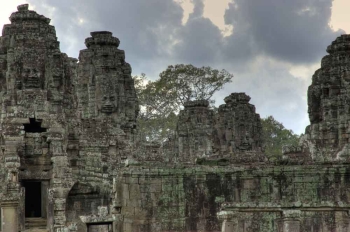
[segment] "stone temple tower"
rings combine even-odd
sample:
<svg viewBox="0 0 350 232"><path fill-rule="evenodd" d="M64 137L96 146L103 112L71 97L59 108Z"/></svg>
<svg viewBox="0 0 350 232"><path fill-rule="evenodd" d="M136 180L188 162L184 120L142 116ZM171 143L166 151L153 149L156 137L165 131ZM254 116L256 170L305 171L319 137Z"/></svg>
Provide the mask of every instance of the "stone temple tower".
<svg viewBox="0 0 350 232"><path fill-rule="evenodd" d="M50 25L49 19L28 9L28 5L20 5L10 18L11 24L4 26L0 44L0 232L116 232L213 231L278 232L341 232L350 231L350 168L349 164L350 150L349 144L350 94L350 35L342 35L327 48L329 54L323 58L321 68L315 74L308 92L308 99L310 122L300 146L287 146L277 159L266 159L263 148L263 127L249 96L244 93L231 93L218 109L211 109L207 100L188 101L181 111L174 136L161 146L155 143L135 149L136 120L139 108L130 66L125 60L125 52L119 48L119 40L109 31L93 31L85 41L86 49L80 51L79 59L70 58L60 51L54 27Z"/></svg>
<svg viewBox="0 0 350 232"><path fill-rule="evenodd" d="M12 14L10 18L11 24L4 26L0 44L0 143L1 147L0 172L0 195L2 226L0 231L15 232L33 228L46 228L50 231L85 231L86 227L97 228L110 228L112 222L117 220L120 207L115 200L112 186L118 169L131 153L131 143L134 136L136 119L138 112L138 104L131 73L131 67L125 60L124 51L118 49L119 39L112 36L111 32L92 32L85 42L87 49L81 51L79 59L70 58L60 51L54 26L49 25L51 20L30 10L27 4L18 6L18 11ZM96 226L96 217L101 224Z"/></svg>
<svg viewBox="0 0 350 232"><path fill-rule="evenodd" d="M322 59L321 68L315 72L312 79L312 83L308 90L308 98L309 116L311 125L307 127L306 132L309 142L311 142L310 149L313 156L319 156L313 158L325 159L327 160L338 159L349 155L349 149L348 145L350 136L349 128L350 106L349 108L350 96L350 39L350 35L343 35L339 37L328 46L327 51L329 54Z"/></svg>
<svg viewBox="0 0 350 232"><path fill-rule="evenodd" d="M2 169L5 173L3 177L3 192L2 202L10 206L3 209L3 219L11 219L20 221L18 229L23 229L25 218L34 217L42 217L47 219L50 214L49 205L56 207L63 202L63 194L57 193L54 200L50 201L49 189L67 189L71 182L71 173L67 164L68 160L64 150L66 133L69 119L73 114L71 109L75 107L73 92L72 77L70 71L69 59L66 54L60 52L54 26L49 25L51 20L28 9L28 5L22 5L18 7L18 12L13 13L10 18L11 24L4 26L1 39L0 50L1 69L0 73L1 91L1 119L0 123L1 135L1 143L4 160ZM63 223L64 219L60 216L59 207L51 219L57 221L57 224ZM10 231L17 226L5 222L3 230ZM66 172L66 182L58 181L60 172ZM11 215L11 211L15 205L19 209L16 216Z"/></svg>

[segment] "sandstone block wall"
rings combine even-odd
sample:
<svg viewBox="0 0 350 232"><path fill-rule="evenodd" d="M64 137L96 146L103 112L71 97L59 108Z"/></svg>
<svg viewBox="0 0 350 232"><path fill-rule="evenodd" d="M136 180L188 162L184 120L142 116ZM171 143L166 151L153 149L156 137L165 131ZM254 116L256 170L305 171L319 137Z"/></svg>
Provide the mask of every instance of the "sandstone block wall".
<svg viewBox="0 0 350 232"><path fill-rule="evenodd" d="M129 64L125 62L125 53L118 48L120 41L109 32L103 31L92 32L85 42L87 48L80 52L79 61L60 52L54 26L49 25L50 19L29 10L27 4L19 6L10 18L11 24L5 25L0 40L0 179L0 200L2 211L2 230L8 232L25 231L28 227L25 201L31 198L26 193L26 188L32 181L40 184L42 208L37 211L50 232L98 232L113 231L138 232L177 231L230 232L234 231L255 232L349 232L350 186L350 175L348 139L349 57L350 42L349 35L342 35L327 48L329 55L322 60L322 68L315 73L308 93L310 124L298 147L285 147L282 159L272 163L267 160L262 150L262 128L259 116L246 93L234 93L227 97L216 113L208 107L208 101L189 101L180 113L177 130L174 137L162 145L154 143L135 148L136 120L138 112L138 102Z"/></svg>
<svg viewBox="0 0 350 232"><path fill-rule="evenodd" d="M255 231L277 232L282 231L284 216L290 209L299 210L300 231L339 231L335 229L348 225L350 219L348 213L350 202L349 187L350 168L345 165L281 166L249 167L236 166L218 167L212 167L208 166L198 167L141 168L133 167L121 171L121 175L116 184L117 188L116 198L121 207L121 212L124 216L123 231L221 231L221 222L217 216L221 209L234 211L237 215L238 231L257 232Z"/></svg>

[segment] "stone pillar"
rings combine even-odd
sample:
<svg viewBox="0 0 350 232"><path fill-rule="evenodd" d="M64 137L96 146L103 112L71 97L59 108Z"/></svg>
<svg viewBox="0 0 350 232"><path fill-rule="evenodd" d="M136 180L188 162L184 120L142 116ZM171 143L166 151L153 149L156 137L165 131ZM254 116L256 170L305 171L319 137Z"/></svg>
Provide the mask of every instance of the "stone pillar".
<svg viewBox="0 0 350 232"><path fill-rule="evenodd" d="M47 218L48 199L48 195L49 183L48 181L42 181L41 184L41 201L42 205L41 207L42 217Z"/></svg>
<svg viewBox="0 0 350 232"><path fill-rule="evenodd" d="M239 232L238 217L238 212L236 211L220 211L217 215L219 219L222 223L221 231L224 232Z"/></svg>
<svg viewBox="0 0 350 232"><path fill-rule="evenodd" d="M350 223L349 212L341 211L337 211L339 212L335 212L335 218L336 228L336 232L346 232L350 231Z"/></svg>
<svg viewBox="0 0 350 232"><path fill-rule="evenodd" d="M1 224L2 231L11 232L19 232L18 224L19 226L19 213L18 209L20 197L20 189L18 179L18 169L20 165L20 159L17 154L17 147L20 142L22 138L18 136L7 136L5 142L5 148L4 152L5 158L5 169L7 173L7 178L5 179L6 191L2 197L1 208L1 217L2 226Z"/></svg>
<svg viewBox="0 0 350 232"><path fill-rule="evenodd" d="M53 207L53 221L54 223L53 228L54 232L63 232L67 231L66 226L66 198L70 189L73 184L72 177L67 155L63 149L63 135L59 133L53 134L47 137L50 142L50 150L52 154L51 160L53 164L53 173L52 184L50 188L52 192L52 196L49 196L49 200Z"/></svg>
<svg viewBox="0 0 350 232"><path fill-rule="evenodd" d="M1 220L2 224L1 227L1 231L8 232L17 232L19 231L18 226L18 202L16 201L3 201L1 205Z"/></svg>
<svg viewBox="0 0 350 232"><path fill-rule="evenodd" d="M283 215L282 224L283 222L282 229L283 231L281 232L300 232L300 219L301 211L299 210L285 210L284 212L283 210Z"/></svg>

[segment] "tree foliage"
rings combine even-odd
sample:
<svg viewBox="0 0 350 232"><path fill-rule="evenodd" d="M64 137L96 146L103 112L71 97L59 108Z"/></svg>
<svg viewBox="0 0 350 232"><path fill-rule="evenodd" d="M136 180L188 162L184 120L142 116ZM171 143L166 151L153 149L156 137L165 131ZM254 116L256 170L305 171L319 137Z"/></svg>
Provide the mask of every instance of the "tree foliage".
<svg viewBox="0 0 350 232"><path fill-rule="evenodd" d="M160 79L155 82L156 88L162 95L167 97L167 99L171 100L177 109L184 105L185 102L192 100L207 100L212 102L215 102L211 99L214 93L223 88L223 85L227 83L232 81L233 75L224 70L219 71L210 67L204 67L198 68L192 65L179 64L174 66L168 66L168 68L160 74Z"/></svg>
<svg viewBox="0 0 350 232"><path fill-rule="evenodd" d="M215 103L212 97L214 93L223 88L224 84L231 82L233 75L224 70L219 71L210 67L204 67L198 68L192 65L179 64L174 66L169 66L165 71L161 72L158 79L154 81L148 80L144 74L134 77L135 85L141 108L140 115L138 121L138 125L141 137L149 141L163 141L174 133L177 120L177 114L185 102L192 100L208 100L211 104Z"/></svg>
<svg viewBox="0 0 350 232"><path fill-rule="evenodd" d="M272 115L266 118L262 118L263 136L265 151L266 155L272 158L276 158L282 154L282 149L283 145L298 145L298 143L300 136L296 134L291 130L286 129L283 125L283 124L274 119Z"/></svg>

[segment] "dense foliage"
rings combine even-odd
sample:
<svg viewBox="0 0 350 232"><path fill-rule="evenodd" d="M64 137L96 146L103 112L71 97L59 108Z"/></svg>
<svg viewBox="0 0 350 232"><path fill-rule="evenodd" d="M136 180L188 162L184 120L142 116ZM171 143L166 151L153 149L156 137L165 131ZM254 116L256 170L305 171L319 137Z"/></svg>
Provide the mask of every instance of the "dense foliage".
<svg viewBox="0 0 350 232"><path fill-rule="evenodd" d="M197 68L192 65L181 65L170 66L160 74L160 78L154 81L148 80L145 74L134 77L135 85L139 100L141 109L138 119L138 127L141 140L152 141L163 141L172 135L175 130L179 112L181 108L186 101L204 99L210 101L213 108L214 99L210 99L216 91L222 89L223 85L232 81L232 75L224 70L220 71L207 67ZM300 137L292 131L285 128L283 124L274 119L272 115L262 119L264 145L266 154L272 158L276 158L281 155L282 145L297 145Z"/></svg>
<svg viewBox="0 0 350 232"><path fill-rule="evenodd" d="M274 119L272 115L266 118L262 118L263 136L265 151L266 155L271 158L276 158L282 154L282 149L283 145L298 145L298 143L300 136L296 134L291 130L286 129L283 125L283 124Z"/></svg>
<svg viewBox="0 0 350 232"><path fill-rule="evenodd" d="M179 64L174 66L169 66L165 71L161 72L158 79L154 81L147 80L145 74L134 77L135 85L139 99L141 109L138 124L141 139L149 141L163 141L174 133L177 120L177 115L186 101L195 100L207 100L213 105L214 101L212 97L214 93L223 88L224 84L231 82L233 75L224 70L219 71L210 67L204 67L198 68L192 65Z"/></svg>

